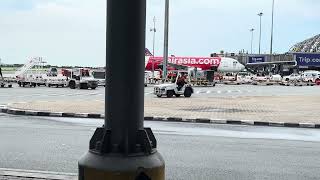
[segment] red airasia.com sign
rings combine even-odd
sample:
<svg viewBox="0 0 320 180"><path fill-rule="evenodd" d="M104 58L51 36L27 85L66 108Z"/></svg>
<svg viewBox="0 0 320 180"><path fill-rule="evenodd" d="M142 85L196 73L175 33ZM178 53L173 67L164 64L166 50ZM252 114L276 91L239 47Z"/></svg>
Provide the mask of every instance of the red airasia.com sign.
<svg viewBox="0 0 320 180"><path fill-rule="evenodd" d="M168 57L168 63L170 63L180 65L186 65L190 66L195 65L206 65L215 66L219 66L220 62L221 62L221 58L219 57ZM151 62L153 60L156 62L163 62L163 57L150 57Z"/></svg>

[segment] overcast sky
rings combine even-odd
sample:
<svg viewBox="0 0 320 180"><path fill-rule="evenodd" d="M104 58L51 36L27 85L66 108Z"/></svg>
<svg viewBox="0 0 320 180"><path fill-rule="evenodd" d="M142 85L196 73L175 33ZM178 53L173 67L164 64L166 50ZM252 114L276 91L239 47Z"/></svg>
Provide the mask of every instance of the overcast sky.
<svg viewBox="0 0 320 180"><path fill-rule="evenodd" d="M105 66L105 19L106 0L0 0L0 57L4 63L25 63L28 57L43 56L50 64L59 65ZM270 45L271 11L272 0L170 0L170 18L169 53L179 56L208 56L212 52L223 50L227 52L237 52L242 49L250 50L250 28L255 28L254 37L254 52L258 51L259 19L256 13L263 12L262 27L262 52L269 52ZM294 44L319 33L320 25L320 0L275 0L274 52L282 53L287 51ZM147 16L146 45L152 52L152 34L149 30L152 26L153 15L157 18L156 48L156 55L162 55L163 45L164 0L147 0Z"/></svg>

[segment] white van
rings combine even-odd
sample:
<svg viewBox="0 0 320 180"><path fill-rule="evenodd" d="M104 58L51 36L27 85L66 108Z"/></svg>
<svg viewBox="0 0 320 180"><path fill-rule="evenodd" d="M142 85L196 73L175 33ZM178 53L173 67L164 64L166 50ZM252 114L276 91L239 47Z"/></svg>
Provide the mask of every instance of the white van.
<svg viewBox="0 0 320 180"><path fill-rule="evenodd" d="M302 77L303 81L308 82L315 82L315 81L320 79L320 72L318 71L304 71L306 72L302 73Z"/></svg>

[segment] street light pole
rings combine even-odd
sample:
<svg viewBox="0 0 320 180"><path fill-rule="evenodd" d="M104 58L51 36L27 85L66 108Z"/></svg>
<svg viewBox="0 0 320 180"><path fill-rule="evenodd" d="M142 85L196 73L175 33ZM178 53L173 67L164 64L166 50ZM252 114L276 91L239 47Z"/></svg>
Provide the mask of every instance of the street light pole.
<svg viewBox="0 0 320 180"><path fill-rule="evenodd" d="M255 30L253 27L251 30L250 28L251 36L251 55L253 52L253 40L254 30Z"/></svg>
<svg viewBox="0 0 320 180"><path fill-rule="evenodd" d="M164 32L164 54L163 71L163 79L166 80L167 75L167 71L168 55L168 39L169 23L169 0L166 0L165 3L165 15Z"/></svg>
<svg viewBox="0 0 320 180"><path fill-rule="evenodd" d="M273 0L272 3L272 17L271 32L271 36L270 51L270 55L272 55L273 51L273 32L274 18L274 2L276 1Z"/></svg>
<svg viewBox="0 0 320 180"><path fill-rule="evenodd" d="M157 149L157 142L155 136L150 128L144 128L144 72L145 68L144 63L146 15L146 0L132 1L134 0L107 0L106 63L106 79L105 102L105 117L104 126L97 128L89 143L89 151L79 161L79 180L106 180L141 179L164 180L164 161Z"/></svg>
<svg viewBox="0 0 320 180"><path fill-rule="evenodd" d="M155 50L155 42L156 28L156 18L154 15L153 22L153 26L154 24L153 28L150 29L151 32L153 32L153 51L152 55L153 53L152 66L152 82L154 82L154 64Z"/></svg>
<svg viewBox="0 0 320 180"><path fill-rule="evenodd" d="M262 22L262 18L263 14L261 11L258 15L260 18L260 27L259 40L259 54L261 54L261 34Z"/></svg>

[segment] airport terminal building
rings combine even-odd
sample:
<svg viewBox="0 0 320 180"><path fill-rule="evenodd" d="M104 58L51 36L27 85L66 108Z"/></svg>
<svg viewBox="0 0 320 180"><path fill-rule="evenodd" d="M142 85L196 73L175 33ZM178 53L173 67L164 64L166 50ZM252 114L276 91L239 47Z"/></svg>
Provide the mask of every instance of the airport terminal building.
<svg viewBox="0 0 320 180"><path fill-rule="evenodd" d="M252 54L244 53L240 52L239 54L231 53L227 53L223 55L229 57L236 59L247 67L247 69L251 69L252 71L259 72L259 71L270 72L284 75L288 75L292 73L301 71L310 70L320 70L320 35L318 35L301 42L291 47L288 53L282 54L272 54L274 55L266 54ZM221 54L212 53L211 56L220 56Z"/></svg>

